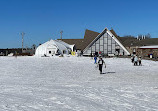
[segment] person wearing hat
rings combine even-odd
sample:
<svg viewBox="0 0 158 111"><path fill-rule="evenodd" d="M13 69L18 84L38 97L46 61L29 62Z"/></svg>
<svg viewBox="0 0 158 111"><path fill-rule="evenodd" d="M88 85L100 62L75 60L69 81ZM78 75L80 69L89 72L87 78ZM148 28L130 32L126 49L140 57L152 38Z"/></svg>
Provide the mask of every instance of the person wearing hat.
<svg viewBox="0 0 158 111"><path fill-rule="evenodd" d="M99 67L100 74L102 74L102 69L104 63L105 67L106 69L106 65L104 61L100 55L98 63Z"/></svg>

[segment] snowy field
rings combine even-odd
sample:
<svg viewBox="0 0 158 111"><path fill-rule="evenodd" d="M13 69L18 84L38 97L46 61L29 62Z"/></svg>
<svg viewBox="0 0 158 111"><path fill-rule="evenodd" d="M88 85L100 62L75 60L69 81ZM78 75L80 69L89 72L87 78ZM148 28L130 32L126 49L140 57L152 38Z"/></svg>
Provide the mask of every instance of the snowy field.
<svg viewBox="0 0 158 111"><path fill-rule="evenodd" d="M142 61L143 66L133 66L130 61L130 59L116 58L110 58L104 59L107 65L107 69L103 68L104 74L100 75L98 69L91 58L79 57L54 57L50 58L22 57L14 58L16 57L0 57L0 111L158 111L158 62L145 60Z"/></svg>

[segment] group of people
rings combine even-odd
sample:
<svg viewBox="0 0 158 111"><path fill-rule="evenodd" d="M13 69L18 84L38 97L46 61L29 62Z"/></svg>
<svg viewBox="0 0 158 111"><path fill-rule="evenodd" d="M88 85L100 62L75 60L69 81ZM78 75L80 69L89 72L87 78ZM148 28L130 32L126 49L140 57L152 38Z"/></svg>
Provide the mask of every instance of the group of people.
<svg viewBox="0 0 158 111"><path fill-rule="evenodd" d="M100 74L102 74L103 63L105 66L106 69L106 65L104 61L105 60L103 60L101 55L100 54L99 59L97 62L98 57L96 54L94 57L94 64L98 64L96 65L100 67L99 68ZM137 55L132 55L131 57L131 61L134 65L135 66L140 65L138 66L142 66L142 64L141 60L142 60L141 56L138 57Z"/></svg>
<svg viewBox="0 0 158 111"><path fill-rule="evenodd" d="M106 69L106 65L103 59L102 58L101 54L99 57L98 63L97 60L98 56L96 54L94 57L94 64L98 64L96 65L100 67L99 68L100 74L102 74L102 68L104 63L105 67Z"/></svg>
<svg viewBox="0 0 158 111"><path fill-rule="evenodd" d="M142 65L141 61L142 59L140 55L139 57L136 55L132 55L131 57L131 61L134 65L135 66L139 65L140 67Z"/></svg>

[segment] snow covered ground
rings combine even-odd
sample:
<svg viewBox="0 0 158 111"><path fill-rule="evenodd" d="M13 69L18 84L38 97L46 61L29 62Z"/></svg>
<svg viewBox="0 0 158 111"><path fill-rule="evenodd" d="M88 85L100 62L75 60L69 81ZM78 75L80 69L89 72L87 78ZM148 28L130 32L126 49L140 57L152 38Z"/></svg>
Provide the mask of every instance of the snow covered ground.
<svg viewBox="0 0 158 111"><path fill-rule="evenodd" d="M130 59L118 58L110 58L104 59L108 67L103 69L104 74L100 75L98 69L91 58L81 57L54 57L50 58L22 57L14 58L16 57L0 57L0 111L158 111L158 62L151 61L145 60L142 61L143 66L133 66L130 61Z"/></svg>

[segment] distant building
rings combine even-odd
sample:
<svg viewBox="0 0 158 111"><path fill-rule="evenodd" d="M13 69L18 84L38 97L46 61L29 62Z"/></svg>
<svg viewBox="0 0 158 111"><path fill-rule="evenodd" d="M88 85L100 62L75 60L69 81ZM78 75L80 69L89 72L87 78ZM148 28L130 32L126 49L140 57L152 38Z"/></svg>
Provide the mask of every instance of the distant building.
<svg viewBox="0 0 158 111"><path fill-rule="evenodd" d="M158 57L158 51L155 46L158 46L158 38L147 38L141 39L141 40L136 38L130 37L119 37L119 38L122 43L131 54L136 54L140 55L144 57L148 57L149 55L150 54L151 54L156 57Z"/></svg>
<svg viewBox="0 0 158 111"><path fill-rule="evenodd" d="M6 48L8 49L0 49L0 56L8 56L8 54L13 53L13 55L21 54L22 53L22 49L20 48L10 48L12 49Z"/></svg>
<svg viewBox="0 0 158 111"><path fill-rule="evenodd" d="M140 55L144 57L152 57L157 58L158 56L158 45L155 45L151 46L143 46L138 48L138 55Z"/></svg>
<svg viewBox="0 0 158 111"><path fill-rule="evenodd" d="M24 48L22 52L22 48L8 48L6 49L0 49L0 56L8 56L9 54L13 54L13 56L23 56L25 55L28 56L26 55L31 56L35 54L35 49L29 48Z"/></svg>

